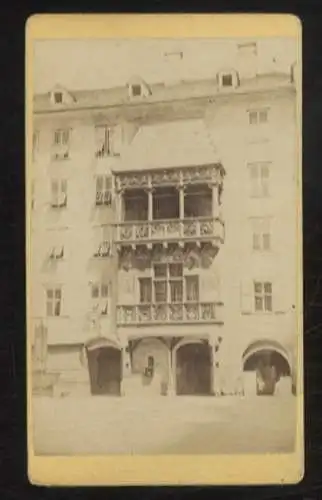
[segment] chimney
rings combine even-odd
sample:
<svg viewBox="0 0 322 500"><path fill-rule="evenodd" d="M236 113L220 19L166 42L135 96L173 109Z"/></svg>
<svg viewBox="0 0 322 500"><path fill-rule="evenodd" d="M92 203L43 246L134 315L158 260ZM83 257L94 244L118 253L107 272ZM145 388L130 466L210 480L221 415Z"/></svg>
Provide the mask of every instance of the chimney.
<svg viewBox="0 0 322 500"><path fill-rule="evenodd" d="M238 69L239 75L241 79L253 78L257 76L258 72L258 67L257 46L256 42L251 42L245 43L238 44L237 48L238 54Z"/></svg>

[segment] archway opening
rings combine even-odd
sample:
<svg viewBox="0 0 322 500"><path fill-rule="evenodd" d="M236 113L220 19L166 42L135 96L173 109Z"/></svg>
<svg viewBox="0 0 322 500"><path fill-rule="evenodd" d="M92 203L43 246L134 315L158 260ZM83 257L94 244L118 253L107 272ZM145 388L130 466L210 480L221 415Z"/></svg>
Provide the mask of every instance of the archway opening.
<svg viewBox="0 0 322 500"><path fill-rule="evenodd" d="M88 364L90 377L91 393L94 395L121 395L122 366L121 351L116 348L107 346L109 347L102 347L91 350L87 349Z"/></svg>
<svg viewBox="0 0 322 500"><path fill-rule="evenodd" d="M275 395L277 384L291 376L291 369L288 361L285 356L273 349L268 348L264 348L255 351L244 358L244 372L254 372L256 375L256 391L258 395Z"/></svg>
<svg viewBox="0 0 322 500"><path fill-rule="evenodd" d="M211 393L212 359L211 350L208 344L202 343L189 343L178 348L176 355L176 391L178 395L207 395Z"/></svg>

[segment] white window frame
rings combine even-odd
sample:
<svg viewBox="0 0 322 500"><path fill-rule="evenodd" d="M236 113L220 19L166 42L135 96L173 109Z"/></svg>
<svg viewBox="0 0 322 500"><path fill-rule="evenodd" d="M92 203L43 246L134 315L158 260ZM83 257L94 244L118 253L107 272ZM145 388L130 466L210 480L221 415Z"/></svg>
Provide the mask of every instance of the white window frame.
<svg viewBox="0 0 322 500"><path fill-rule="evenodd" d="M70 155L70 146L71 130L68 128L60 128L54 130L53 139L53 147L52 158L55 160L65 160L69 159Z"/></svg>
<svg viewBox="0 0 322 500"><path fill-rule="evenodd" d="M106 258L111 256L112 249L111 244L111 240L110 236L109 227L105 225L106 226L99 226L94 229L100 233L96 236L95 234L94 241L95 241L94 256L96 258Z"/></svg>
<svg viewBox="0 0 322 500"><path fill-rule="evenodd" d="M248 112L248 121L249 125L253 126L257 125L266 125L269 121L269 110L268 106L263 108L250 109L246 112Z"/></svg>
<svg viewBox="0 0 322 500"><path fill-rule="evenodd" d="M51 286L47 286L45 291L46 295L46 317L62 317L62 287L58 285L53 285Z"/></svg>
<svg viewBox="0 0 322 500"><path fill-rule="evenodd" d="M271 228L271 217L254 217L250 219L251 223L252 235L252 248L254 252L271 251L271 241L272 237Z"/></svg>
<svg viewBox="0 0 322 500"><path fill-rule="evenodd" d="M248 163L248 167L250 179L251 187L251 197L265 198L270 196L270 190L271 168L272 164L268 161L257 161Z"/></svg>
<svg viewBox="0 0 322 500"><path fill-rule="evenodd" d="M172 304L195 303L200 303L200 278L198 274L184 275L184 267L182 262L164 263L154 262L151 269L152 273L150 277L139 277L139 303L143 305L146 304ZM197 284L197 295L195 299L188 297L188 284L189 280L196 280ZM165 301L157 301L156 286L159 283L165 283ZM149 284L150 291L149 292L150 299L146 302L141 300L142 296L141 295L142 291L141 284L144 281ZM173 284L175 283L180 283L182 292L180 300L172 300ZM181 266L181 274L177 276L171 274L170 270L172 266ZM157 276L155 270L157 266L163 266L165 269L165 276Z"/></svg>
<svg viewBox="0 0 322 500"><path fill-rule="evenodd" d="M65 253L64 245L57 245L52 247L49 255L49 259L54 261L58 260L62 260L64 257L64 251Z"/></svg>
<svg viewBox="0 0 322 500"><path fill-rule="evenodd" d="M254 309L255 313L273 313L273 285L271 281L258 280L254 280L253 284L254 290Z"/></svg>
<svg viewBox="0 0 322 500"><path fill-rule="evenodd" d="M95 202L96 206L110 206L112 202L112 177L107 175L98 175L95 182L96 186L96 195Z"/></svg>
<svg viewBox="0 0 322 500"><path fill-rule="evenodd" d="M51 207L54 208L63 208L67 207L67 180L65 179L52 179L51 182Z"/></svg>
<svg viewBox="0 0 322 500"><path fill-rule="evenodd" d="M119 125L97 124L95 127L95 140L96 144L95 149L95 157L100 159L101 158L112 157L120 155L120 151L117 150L116 141L116 137L119 130ZM102 131L102 137L100 137L100 132L98 131Z"/></svg>
<svg viewBox="0 0 322 500"><path fill-rule="evenodd" d="M91 291L92 309L102 316L109 316L109 306L110 288L110 284L107 282L95 282L97 283L92 283L91 287Z"/></svg>

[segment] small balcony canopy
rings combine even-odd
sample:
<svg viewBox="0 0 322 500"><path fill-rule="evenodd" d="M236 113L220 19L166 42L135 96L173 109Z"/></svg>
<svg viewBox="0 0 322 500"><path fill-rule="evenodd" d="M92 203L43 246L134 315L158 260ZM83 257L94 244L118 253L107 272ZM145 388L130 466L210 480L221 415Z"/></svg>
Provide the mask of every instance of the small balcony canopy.
<svg viewBox="0 0 322 500"><path fill-rule="evenodd" d="M120 161L114 171L116 175L121 172L150 170L171 168L176 167L185 167L217 164L221 163L209 132L204 124L202 120L179 120L175 121L152 125L142 126L137 133L131 143L125 148Z"/></svg>

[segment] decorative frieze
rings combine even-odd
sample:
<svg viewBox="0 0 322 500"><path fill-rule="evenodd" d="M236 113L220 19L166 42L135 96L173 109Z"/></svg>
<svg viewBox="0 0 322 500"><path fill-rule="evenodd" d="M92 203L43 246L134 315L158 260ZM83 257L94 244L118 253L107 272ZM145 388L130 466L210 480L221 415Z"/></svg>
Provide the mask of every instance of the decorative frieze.
<svg viewBox="0 0 322 500"><path fill-rule="evenodd" d="M224 227L223 223L219 218L207 217L201 217L197 219L188 219L179 220L175 219L163 220L148 220L140 222L125 222L116 225L116 241L117 245L152 243L163 242L164 244L176 241L189 241L204 240L208 241L217 240L222 243L224 239Z"/></svg>
<svg viewBox="0 0 322 500"><path fill-rule="evenodd" d="M224 174L224 170L221 164L213 164L213 165L186 167L178 168L161 169L157 171L125 173L117 173L115 178L116 182L116 190L121 191L129 189L146 188L166 186L176 186L201 183L220 184Z"/></svg>
<svg viewBox="0 0 322 500"><path fill-rule="evenodd" d="M169 303L130 305L119 305L117 308L117 322L118 326L124 326L148 324L167 323L192 323L196 322L213 323L221 323L220 315L217 310L222 307L222 303L217 302L187 302L185 303Z"/></svg>
<svg viewBox="0 0 322 500"><path fill-rule="evenodd" d="M161 244L154 245L150 250L146 245L139 245L134 249L127 247L122 248L119 254L119 267L127 271L133 268L143 270L151 267L151 263L170 263L181 262L189 270L196 268L209 268L218 252L218 248L209 243L202 243L198 245L195 243L188 243L183 246L179 246L175 244L169 244L166 248Z"/></svg>

